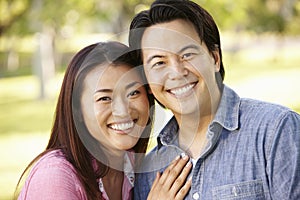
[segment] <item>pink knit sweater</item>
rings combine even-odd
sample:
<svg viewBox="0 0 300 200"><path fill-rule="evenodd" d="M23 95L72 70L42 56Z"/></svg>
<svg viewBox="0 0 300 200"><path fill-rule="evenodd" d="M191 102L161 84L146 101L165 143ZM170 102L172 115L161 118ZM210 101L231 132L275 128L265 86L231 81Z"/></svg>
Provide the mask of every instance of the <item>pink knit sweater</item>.
<svg viewBox="0 0 300 200"><path fill-rule="evenodd" d="M80 182L77 176L74 167L66 159L63 154L60 150L55 150L48 153L38 160L31 170L29 176L28 176L20 194L18 200L33 200L37 199L50 200L86 200L86 194L83 187ZM123 186L123 199L128 200L132 198L132 181L129 181L127 176L125 176ZM108 198L103 187L102 189L103 197L108 200Z"/></svg>

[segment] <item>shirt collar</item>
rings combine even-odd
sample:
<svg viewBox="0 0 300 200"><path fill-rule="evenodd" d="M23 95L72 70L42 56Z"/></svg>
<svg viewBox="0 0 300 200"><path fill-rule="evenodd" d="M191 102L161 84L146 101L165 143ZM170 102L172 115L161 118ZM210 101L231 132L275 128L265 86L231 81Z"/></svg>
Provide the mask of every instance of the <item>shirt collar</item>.
<svg viewBox="0 0 300 200"><path fill-rule="evenodd" d="M225 85L224 86L224 87L220 103L214 119L212 123L218 123L223 127L228 130L232 131L238 129L239 123L239 112L240 102L241 100L239 96L231 89Z"/></svg>
<svg viewBox="0 0 300 200"><path fill-rule="evenodd" d="M178 137L178 131L179 127L177 122L174 116L173 116L162 130L157 138L158 149L163 145L173 144L179 141L177 139Z"/></svg>
<svg viewBox="0 0 300 200"><path fill-rule="evenodd" d="M239 96L230 88L225 85L224 86L223 91L219 106L212 124L217 123L219 124L226 129L232 131L238 129L239 121L238 121L240 102L241 100ZM174 116L173 116L160 133L157 139L158 146L158 150L162 145L175 144L176 144L178 136L178 131L179 127L177 122Z"/></svg>

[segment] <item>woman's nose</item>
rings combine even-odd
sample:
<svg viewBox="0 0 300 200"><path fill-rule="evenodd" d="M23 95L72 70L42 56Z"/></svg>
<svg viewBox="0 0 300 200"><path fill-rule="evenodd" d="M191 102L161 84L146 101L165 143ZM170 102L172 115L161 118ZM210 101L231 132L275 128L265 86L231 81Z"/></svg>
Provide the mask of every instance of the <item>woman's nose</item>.
<svg viewBox="0 0 300 200"><path fill-rule="evenodd" d="M129 112L129 106L128 102L125 98L117 97L119 98L114 98L114 99L111 106L112 106L112 114L115 116L123 117L128 116Z"/></svg>

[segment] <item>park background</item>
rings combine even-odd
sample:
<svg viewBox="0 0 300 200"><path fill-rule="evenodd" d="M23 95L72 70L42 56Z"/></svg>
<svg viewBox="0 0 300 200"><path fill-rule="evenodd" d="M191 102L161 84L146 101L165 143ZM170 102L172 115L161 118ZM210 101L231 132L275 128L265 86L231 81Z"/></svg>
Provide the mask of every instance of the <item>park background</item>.
<svg viewBox="0 0 300 200"><path fill-rule="evenodd" d="M126 34L131 19L138 12L149 7L151 0L116 0L112 1L98 0L0 0L0 199L11 199L19 177L24 169L31 160L46 147L49 136L56 102L64 71L73 54L88 44L112 39L127 43ZM226 74L224 82L238 92L240 96L254 98L284 105L300 113L300 0L254 0L250 1L238 0L199 0L195 1L203 6L212 14L220 29L222 47ZM170 117L170 113L166 112L157 116L156 127L154 131L154 138L163 125ZM155 144L155 140L151 140L151 149Z"/></svg>

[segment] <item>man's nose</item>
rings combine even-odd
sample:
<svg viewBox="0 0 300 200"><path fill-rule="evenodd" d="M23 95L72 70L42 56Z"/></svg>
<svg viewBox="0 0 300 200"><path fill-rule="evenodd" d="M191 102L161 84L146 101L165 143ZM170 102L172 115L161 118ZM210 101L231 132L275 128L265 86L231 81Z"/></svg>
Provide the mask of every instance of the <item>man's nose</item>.
<svg viewBox="0 0 300 200"><path fill-rule="evenodd" d="M185 66L183 62L180 60L179 56L175 55L171 57L170 56L169 62L170 66L169 67L169 78L172 79L178 79L182 78L187 75L188 75L188 70Z"/></svg>

